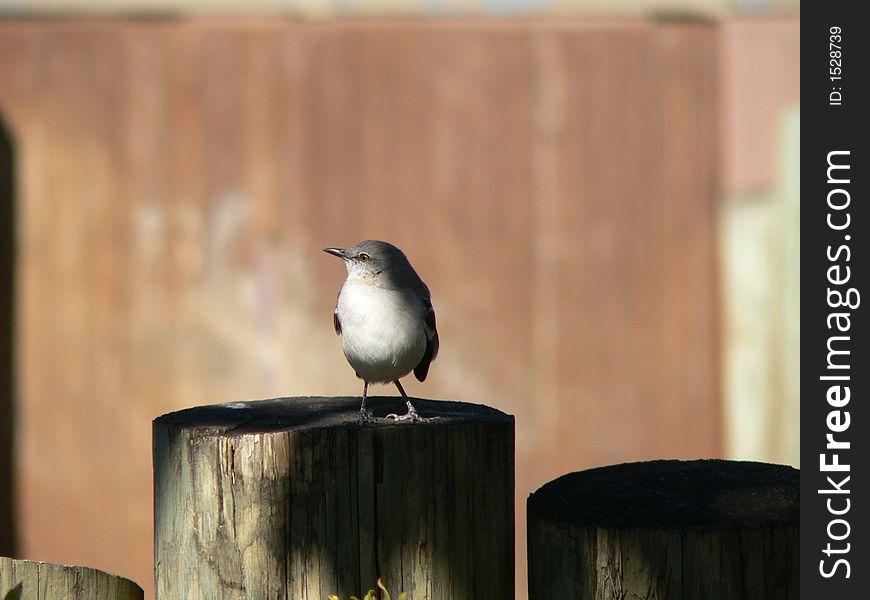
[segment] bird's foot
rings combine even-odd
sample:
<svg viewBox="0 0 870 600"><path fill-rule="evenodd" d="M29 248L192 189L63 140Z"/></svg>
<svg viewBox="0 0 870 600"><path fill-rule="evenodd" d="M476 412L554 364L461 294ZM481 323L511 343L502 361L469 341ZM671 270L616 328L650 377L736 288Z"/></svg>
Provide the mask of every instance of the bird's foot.
<svg viewBox="0 0 870 600"><path fill-rule="evenodd" d="M388 419L392 419L396 421L404 421L421 422L424 420L417 412L412 413L408 413L400 416L395 413L391 413L384 418Z"/></svg>
<svg viewBox="0 0 870 600"><path fill-rule="evenodd" d="M367 410L361 409L358 415L357 423L361 426L367 423L372 423L376 422L376 418L373 416L372 412Z"/></svg>
<svg viewBox="0 0 870 600"><path fill-rule="evenodd" d="M390 414L385 418L392 419L399 421L405 421L409 420L413 422L420 422L424 420L417 412L411 403L407 401L408 411L405 415L400 416L395 413Z"/></svg>

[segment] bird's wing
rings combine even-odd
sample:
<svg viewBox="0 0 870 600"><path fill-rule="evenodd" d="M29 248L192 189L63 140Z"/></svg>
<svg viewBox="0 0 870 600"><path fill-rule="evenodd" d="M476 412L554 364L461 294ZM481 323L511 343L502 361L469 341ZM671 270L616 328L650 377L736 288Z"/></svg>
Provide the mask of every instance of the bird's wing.
<svg viewBox="0 0 870 600"><path fill-rule="evenodd" d="M333 316L334 328L337 335L341 335L342 331L341 323L336 309Z"/></svg>
<svg viewBox="0 0 870 600"><path fill-rule="evenodd" d="M439 339L436 326L436 320L435 313L430 301L426 297L425 302L425 330L427 338L427 343L425 352L421 360L414 370L415 377L421 382L424 381L428 373L430 363L437 357L439 346Z"/></svg>

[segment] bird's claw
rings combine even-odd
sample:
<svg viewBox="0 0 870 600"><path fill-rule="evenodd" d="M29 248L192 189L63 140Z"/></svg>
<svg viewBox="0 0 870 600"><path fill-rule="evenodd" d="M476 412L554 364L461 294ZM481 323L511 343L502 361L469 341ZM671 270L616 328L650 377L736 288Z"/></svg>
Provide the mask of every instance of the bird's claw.
<svg viewBox="0 0 870 600"><path fill-rule="evenodd" d="M384 418L391 419L398 421L403 421L422 422L423 420L416 411L409 411L407 414L400 416L395 413L391 413Z"/></svg>
<svg viewBox="0 0 870 600"><path fill-rule="evenodd" d="M361 410L358 414L358 419L357 419L359 426L367 423L372 423L376 421L375 417L373 415L370 411L365 410Z"/></svg>

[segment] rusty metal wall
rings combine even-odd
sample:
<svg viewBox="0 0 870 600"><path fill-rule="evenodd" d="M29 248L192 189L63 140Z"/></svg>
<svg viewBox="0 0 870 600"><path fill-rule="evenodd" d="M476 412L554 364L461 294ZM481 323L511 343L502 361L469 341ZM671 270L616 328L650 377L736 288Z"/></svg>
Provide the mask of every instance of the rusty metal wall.
<svg viewBox="0 0 870 600"><path fill-rule="evenodd" d="M433 292L443 347L426 384L408 383L410 394L487 403L517 415L518 578L524 586L524 500L537 486L562 473L595 465L657 457L701 457L721 455L714 223L718 183L718 28L712 24L629 21L379 21L296 23L289 21L153 21L0 21L0 110L16 134L18 159L19 394L17 400L18 507L23 557L87 565L124 575L152 588L150 420L162 413L195 404L288 395L358 394L360 390L332 332L331 311L344 270L320 248L371 238L387 239L404 248Z"/></svg>
<svg viewBox="0 0 870 600"><path fill-rule="evenodd" d="M229 0L29 0L25 3L8 0L0 0L0 8L14 15L60 14L65 15L198 15L262 16L266 15L299 16L311 19L357 16L408 16L457 17L521 15L598 16L645 16L665 14L678 17L740 15L762 16L799 14L801 0L248 0L242 4Z"/></svg>

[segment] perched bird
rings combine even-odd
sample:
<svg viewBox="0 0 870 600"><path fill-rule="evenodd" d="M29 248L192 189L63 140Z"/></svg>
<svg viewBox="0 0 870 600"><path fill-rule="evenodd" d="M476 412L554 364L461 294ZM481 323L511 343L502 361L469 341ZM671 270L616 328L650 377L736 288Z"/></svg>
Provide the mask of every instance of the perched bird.
<svg viewBox="0 0 870 600"><path fill-rule="evenodd" d="M341 336L344 354L357 376L364 381L362 401L360 411L361 421L371 418L364 408L368 387L371 383L394 383L407 403L408 413L401 417L389 415L399 420L420 418L400 383L400 379L413 371L419 381L425 381L431 362L437 357L439 343L435 315L431 302L429 289L417 274L402 251L389 242L366 240L348 248L327 248L323 251L343 259L347 271L347 278L340 289L334 313L334 325L336 333Z"/></svg>

